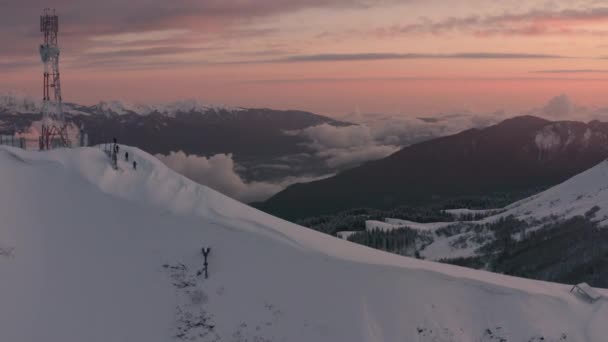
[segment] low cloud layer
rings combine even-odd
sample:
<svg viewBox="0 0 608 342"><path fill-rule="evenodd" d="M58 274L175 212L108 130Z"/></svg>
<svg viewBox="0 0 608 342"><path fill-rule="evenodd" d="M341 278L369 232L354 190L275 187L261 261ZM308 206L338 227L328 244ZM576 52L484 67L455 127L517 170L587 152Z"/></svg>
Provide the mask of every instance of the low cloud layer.
<svg viewBox="0 0 608 342"><path fill-rule="evenodd" d="M157 157L173 170L191 179L196 182L207 186L228 196L246 203L259 202L267 199L292 184L313 181L324 177L288 177L276 182L246 182L237 174L236 170L238 166L234 161L231 154L218 154L208 158L195 155L189 155L181 151L177 152L172 152L168 155L157 155Z"/></svg>
<svg viewBox="0 0 608 342"><path fill-rule="evenodd" d="M327 166L333 168L344 168L358 165L366 161L383 158L399 150L399 146L385 143L381 141L377 141L373 131L370 127L363 125L355 125L343 127L337 127L326 124L319 125L300 130L285 132L288 134L307 138L310 142L306 145L316 152L316 156L325 160Z"/></svg>
<svg viewBox="0 0 608 342"><path fill-rule="evenodd" d="M409 145L426 140L459 132L463 130L475 127L485 127L503 120L506 116L502 111L489 115L479 115L467 112L463 113L416 118L377 114L354 114L341 118L342 120L355 123L354 125L339 127L324 124L300 130L286 132L286 134L299 136L308 139L306 145L314 151L317 157L323 159L328 168L341 169L357 166L365 162L384 158Z"/></svg>

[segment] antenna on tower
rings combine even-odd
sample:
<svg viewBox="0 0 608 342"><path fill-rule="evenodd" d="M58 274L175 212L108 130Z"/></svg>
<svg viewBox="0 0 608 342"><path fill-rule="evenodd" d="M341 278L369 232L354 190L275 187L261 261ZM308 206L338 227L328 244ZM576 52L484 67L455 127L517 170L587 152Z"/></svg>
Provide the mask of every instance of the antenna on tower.
<svg viewBox="0 0 608 342"><path fill-rule="evenodd" d="M39 140L40 150L46 150L56 147L65 147L69 146L67 134L67 127L63 111L60 79L59 64L60 49L58 45L59 25L58 17L54 9L45 8L40 18L40 30L43 34L44 40L39 49L41 59L44 66L43 81L42 131Z"/></svg>

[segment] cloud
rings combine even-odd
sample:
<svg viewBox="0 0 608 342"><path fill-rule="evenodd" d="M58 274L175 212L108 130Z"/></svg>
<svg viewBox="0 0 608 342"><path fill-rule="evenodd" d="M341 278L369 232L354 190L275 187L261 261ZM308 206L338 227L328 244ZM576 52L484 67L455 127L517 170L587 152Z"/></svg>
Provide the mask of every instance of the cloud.
<svg viewBox="0 0 608 342"><path fill-rule="evenodd" d="M567 117L573 114L574 109L574 105L568 96L564 94L552 98L543 108L542 111L543 115L550 117L557 118L562 118Z"/></svg>
<svg viewBox="0 0 608 342"><path fill-rule="evenodd" d="M102 63L111 63L138 66L137 58L141 55L132 50L134 46L145 45L145 56L166 56L170 50L180 54L179 49L205 49L223 43L245 38L256 38L277 33L279 29L255 26L270 16L296 12L307 9L320 8L342 9L347 8L359 8L363 9L388 1L362 0L246 0L211 0L197 1L177 0L173 1L159 0L132 1L114 0L97 1L89 0L57 0L52 5L56 7L60 19L62 55L69 56L64 62L69 65L71 59L87 59L87 50L112 46L123 45L127 50L123 52L121 57L132 57L127 61L106 55ZM18 5L3 6L0 16L0 55L11 58L11 63L36 53L36 48L41 38L36 23L42 9L49 6L49 3L41 0L21 0ZM88 68L96 63L84 64ZM80 61L74 66L78 66L84 62Z"/></svg>
<svg viewBox="0 0 608 342"><path fill-rule="evenodd" d="M287 155L272 163L252 164L245 169L240 165L236 164L230 154L218 154L209 158L177 152L156 156L171 168L191 179L244 202L256 202L265 200L292 184L312 181L329 176L311 177L288 177L272 182L247 182L237 173L257 169L267 169L295 173L288 165L300 163L311 158L322 161L327 169L323 172L330 173L360 165L366 162L384 158L411 144L438 137L457 133L467 129L486 127L518 115L533 115L552 120L572 120L587 121L608 119L608 108L592 108L579 105L564 94L551 98L543 106L518 113L507 113L503 111L483 114L464 111L431 116L417 117L398 115L354 113L339 119L357 124L338 127L324 124L304 129L284 132L307 139L306 145L312 150L311 154Z"/></svg>
<svg viewBox="0 0 608 342"><path fill-rule="evenodd" d="M327 124L323 124L299 130L285 132L286 134L299 136L308 139L306 145L315 152L315 156L324 160L326 166L335 169L341 169L353 167L368 161L384 158L404 147L416 143L438 137L456 133L474 127L484 127L497 123L505 118L505 114L501 112L485 115L464 112L459 114L440 115L433 117L418 118L401 115L363 114L356 113L340 118L344 121L357 123L353 125L337 127Z"/></svg>
<svg viewBox="0 0 608 342"><path fill-rule="evenodd" d="M324 124L300 130L286 132L286 134L296 135L307 139L306 145L315 152L315 156L324 160L327 167L338 170L353 167L368 161L384 158L406 146L423 141L460 132L472 128L481 128L496 124L508 118L520 115L532 115L552 120L573 120L586 121L597 120L604 121L608 120L608 108L592 108L579 105L563 94L549 99L547 103L540 107L521 112L507 113L503 111L497 111L493 113L475 113L467 111L421 117L415 117L402 115L372 114L355 113L338 119L357 124L348 126L338 127Z"/></svg>
<svg viewBox="0 0 608 342"><path fill-rule="evenodd" d="M85 58L116 57L141 57L154 56L173 55L200 52L210 50L210 48L190 48L186 47L164 46L159 47L130 49L122 49L110 51L95 52L89 53L85 56Z"/></svg>
<svg viewBox="0 0 608 342"><path fill-rule="evenodd" d="M435 21L425 18L420 19L417 23L406 24L377 29L375 33L382 36L391 36L405 34L442 34L454 32L464 32L479 36L511 35L520 36L565 35L608 35L608 30L596 27L591 29L588 24L602 23L608 20L608 7L594 7L582 9L535 9L520 13L504 13L497 15L473 15L461 17L450 17L446 19Z"/></svg>
<svg viewBox="0 0 608 342"><path fill-rule="evenodd" d="M3 62L5 61L0 61L0 70L18 70L23 68L27 68L40 65L40 63L36 61L31 61L20 59L22 60L18 60Z"/></svg>
<svg viewBox="0 0 608 342"><path fill-rule="evenodd" d="M324 150L319 152L318 156L326 159L327 167L336 168L350 167L362 164L368 161L376 160L384 158L400 150L402 147L390 145L378 145L372 144L370 145L352 148L332 149Z"/></svg>
<svg viewBox="0 0 608 342"><path fill-rule="evenodd" d="M380 2L372 0L268 0L243 1L239 0L169 1L163 0L130 1L116 0L106 0L102 2L91 0L56 0L54 6L58 8L60 14L74 22L78 22L84 28L94 28L104 22L108 23L102 27L108 34L126 32L136 29L150 30L165 26L166 23L173 23L183 27L190 25L196 18L200 23L219 20L225 21L230 20L242 21L247 19L297 11L312 8L366 8ZM0 23L0 27L9 27L23 24L23 19L34 11L39 12L43 8L48 7L49 3L41 0L21 0L18 6L11 6L3 9L3 19Z"/></svg>
<svg viewBox="0 0 608 342"><path fill-rule="evenodd" d="M562 94L549 99L547 103L541 107L532 109L521 114L538 116L550 120L572 120L586 122L595 120L604 121L608 121L608 108L602 107L591 107L578 104L565 94Z"/></svg>
<svg viewBox="0 0 608 342"><path fill-rule="evenodd" d="M381 141L377 140L371 128L364 125L354 125L342 127L338 127L327 124L320 125L300 130L286 132L286 134L295 135L307 138L309 141L306 145L316 151L316 156L325 160L325 164L331 168L341 168L357 166L367 161L379 159L383 158L399 150L401 148L390 143L399 141Z"/></svg>
<svg viewBox="0 0 608 342"><path fill-rule="evenodd" d="M549 59L568 58L564 56L548 54L507 53L475 52L470 53L440 54L431 54L409 53L404 54L396 53L370 53L348 54L329 54L309 55L291 56L283 59L273 60L273 62L308 62L331 61L350 61L373 60L408 59Z"/></svg>
<svg viewBox="0 0 608 342"><path fill-rule="evenodd" d="M188 155L181 151L177 152L172 152L168 155L157 155L157 157L170 168L194 181L207 186L226 195L246 203L262 201L281 191L291 184L314 181L326 177L288 177L276 182L245 182L236 172L237 166L233 159L231 154L218 154L208 158L202 156L192 155Z"/></svg>
<svg viewBox="0 0 608 342"><path fill-rule="evenodd" d="M137 69L168 68L177 65L197 65L229 61L239 57L229 50L235 45L235 40L277 35L284 34L278 27L269 27L267 17L297 12L308 9L363 9L398 4L420 2L419 0L266 0L249 1L235 0L176 1L156 0L137 1L107 0L102 2L90 0L58 0L54 5L58 7L61 24L62 55L68 57L62 61L69 68L106 69L110 68ZM0 45L0 55L9 56L13 63L33 54L40 39L40 33L28 18L35 19L48 4L40 0L23 0L16 6L5 6L0 17L0 40L9 43ZM558 55L526 53L487 53L429 54L377 53L371 52L355 54L294 55L283 58L270 58L260 61L242 61L238 63L257 63L376 60L401 59L515 59L564 58ZM464 19L452 18L447 23L424 21L413 25L421 30L429 24L439 31L473 24L482 25L488 18L474 17ZM268 49L262 47L256 57L285 55L294 48ZM200 54L217 48L217 54ZM154 59L142 64L142 57ZM404 27L393 27L386 31L395 31ZM111 47L112 51L100 51ZM254 51L248 56L256 56ZM6 64L4 68L9 69L10 65Z"/></svg>
<svg viewBox="0 0 608 342"><path fill-rule="evenodd" d="M539 109L524 113L507 113L503 111L497 111L490 113L476 113L468 111L461 111L430 116L418 116L398 114L362 113L357 112L337 118L342 121L354 123L353 125L337 127L324 124L300 130L289 131L285 134L297 135L307 140L306 146L313 150L316 157L322 159L329 168L336 170L340 170L357 166L370 161L384 158L407 146L440 137L455 134L471 128L484 128L498 123L510 117L525 114L543 116L562 114L568 103L561 100L546 106L546 114Z"/></svg>
<svg viewBox="0 0 608 342"><path fill-rule="evenodd" d="M567 74L572 73L576 74L585 73L608 73L608 70L598 69L553 69L549 70L544 70L534 71L531 73L548 74Z"/></svg>
<svg viewBox="0 0 608 342"><path fill-rule="evenodd" d="M339 54L294 55L276 59L258 60L248 60L227 62L227 64L246 64L269 63L293 63L316 62L362 61L395 60L422 59L523 59L556 59L571 58L566 56L551 54L519 53L472 52L467 53L447 53L441 54L419 53L363 53Z"/></svg>
<svg viewBox="0 0 608 342"><path fill-rule="evenodd" d="M327 124L322 124L317 126L307 128L300 130L285 132L288 134L302 136L306 137L311 140L310 146L317 150L323 150L333 148L341 148L360 147L375 142L370 129L368 126L354 125L343 127L339 127Z"/></svg>

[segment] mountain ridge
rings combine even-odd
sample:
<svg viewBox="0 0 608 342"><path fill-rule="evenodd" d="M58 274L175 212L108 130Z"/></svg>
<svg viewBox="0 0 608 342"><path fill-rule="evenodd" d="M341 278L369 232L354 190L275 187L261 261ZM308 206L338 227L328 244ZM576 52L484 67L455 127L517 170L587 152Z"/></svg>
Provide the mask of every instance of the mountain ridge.
<svg viewBox="0 0 608 342"><path fill-rule="evenodd" d="M356 207L368 207L386 208L402 205L418 205L465 195L485 194L511 190L522 190L554 185L596 164L608 156L608 125L599 122L551 121L532 116L524 116L505 120L501 123L482 129L470 129L454 135L439 138L406 147L384 159L373 161L326 179L310 183L293 185L261 204L260 208L274 214L291 219L325 214Z"/></svg>
<svg viewBox="0 0 608 342"><path fill-rule="evenodd" d="M310 151L302 145L307 140L303 137L284 134L285 131L302 129L326 123L335 126L346 126L351 124L313 113L295 110L281 110L231 107L206 105L196 100L184 100L163 106L157 105L130 105L108 102L92 106L64 103L67 122L78 127L84 127L89 137L90 144L106 143L116 138L123 143L141 147L154 154L165 154L180 151L201 156L211 156L217 154L234 154L236 158L252 159L256 158L271 159ZM25 131L35 122L40 120L42 106L40 102L24 96L9 95L0 96L0 134L12 134L16 131Z"/></svg>

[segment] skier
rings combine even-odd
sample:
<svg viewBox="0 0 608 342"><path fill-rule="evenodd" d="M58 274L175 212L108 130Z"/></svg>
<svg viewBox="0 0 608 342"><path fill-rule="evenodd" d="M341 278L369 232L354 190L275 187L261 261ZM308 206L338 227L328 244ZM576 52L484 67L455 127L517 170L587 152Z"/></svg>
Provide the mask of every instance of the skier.
<svg viewBox="0 0 608 342"><path fill-rule="evenodd" d="M129 159L129 153L127 152L125 152L125 161L127 161L128 163Z"/></svg>
<svg viewBox="0 0 608 342"><path fill-rule="evenodd" d="M137 163L134 159L132 165L133 163L133 169L136 170L137 168Z"/></svg>

